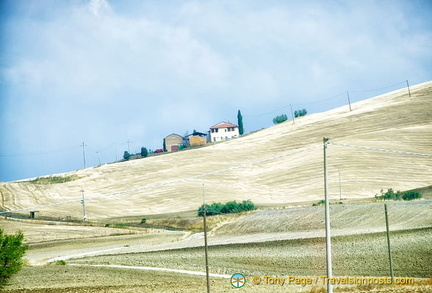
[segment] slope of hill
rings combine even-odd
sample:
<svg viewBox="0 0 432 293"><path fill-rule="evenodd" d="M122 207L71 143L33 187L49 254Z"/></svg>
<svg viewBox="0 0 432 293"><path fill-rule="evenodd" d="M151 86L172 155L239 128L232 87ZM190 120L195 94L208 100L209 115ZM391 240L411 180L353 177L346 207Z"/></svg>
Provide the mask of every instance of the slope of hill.
<svg viewBox="0 0 432 293"><path fill-rule="evenodd" d="M251 199L255 204L269 204L288 205L296 202L317 201L323 198L323 137L331 138L329 142L426 154L432 154L432 81L411 88L411 96L403 89L353 104L350 112L347 105L327 112L309 115L296 120L295 125L290 121L229 141L198 149L80 170L58 176L76 175L78 179L64 183L42 184L20 181L0 184L1 200L1 210L12 210L30 208L40 211L42 215L64 218L68 216L82 218L81 190L85 191L87 213L91 219L124 216L177 212L195 209L202 203L203 190L208 202ZM382 189L406 190L432 185L432 157L400 154L336 145L328 145L329 192L332 199L372 197Z"/></svg>

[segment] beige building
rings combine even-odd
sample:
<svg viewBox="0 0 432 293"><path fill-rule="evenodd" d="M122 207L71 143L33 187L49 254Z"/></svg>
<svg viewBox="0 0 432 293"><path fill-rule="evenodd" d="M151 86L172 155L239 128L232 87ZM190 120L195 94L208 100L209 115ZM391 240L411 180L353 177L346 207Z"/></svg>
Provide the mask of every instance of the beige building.
<svg viewBox="0 0 432 293"><path fill-rule="evenodd" d="M183 146L183 138L181 135L175 134L174 133L169 135L164 139L165 143L166 150L167 152L178 151L181 147L179 146Z"/></svg>
<svg viewBox="0 0 432 293"><path fill-rule="evenodd" d="M234 138L239 137L239 131L238 126L229 122L221 122L211 127L210 126L209 136L209 140L212 142L227 140Z"/></svg>

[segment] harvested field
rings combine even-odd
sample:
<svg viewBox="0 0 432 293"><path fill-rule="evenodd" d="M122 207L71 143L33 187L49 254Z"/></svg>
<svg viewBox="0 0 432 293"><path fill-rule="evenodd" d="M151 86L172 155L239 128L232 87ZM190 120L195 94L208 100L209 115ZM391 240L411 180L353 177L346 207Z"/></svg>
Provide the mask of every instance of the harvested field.
<svg viewBox="0 0 432 293"><path fill-rule="evenodd" d="M68 261L68 266L55 265L27 267L15 277L4 292L162 292L205 292L205 277L173 273L108 267L112 265L160 267L201 271L205 271L203 247L142 253L104 255ZM323 238L316 238L255 243L210 246L209 251L210 272L231 275L236 272L242 272L249 281L254 276L286 277L291 276L318 276L325 275L325 242ZM333 237L333 246L334 276L389 276L385 236L383 232L366 235L344 236ZM396 277L408 277L428 278L432 269L432 258L430 252L432 248L432 228L409 231L400 231L392 233L393 259ZM312 292L313 286L283 285L285 286L265 284L255 285L250 281L241 292ZM232 288L228 279L211 277L214 292L231 292ZM374 286L382 291L375 292L412 292L413 286ZM356 286L342 287L334 292L355 292ZM417 285L418 292L427 292L431 287ZM96 265L107 265L107 267L90 267ZM81 264L86 266L75 266L71 264ZM361 290L371 288L363 286Z"/></svg>
<svg viewBox="0 0 432 293"><path fill-rule="evenodd" d="M6 288L5 292L176 292L205 292L205 277L169 271L150 271L144 267L160 268L167 270L186 270L201 273L205 272L204 251L202 233L196 233L187 238L188 232L161 230L157 233L137 234L30 243L31 247L27 255L32 263L42 264L49 260L54 261L51 265L25 267ZM268 284L254 285L251 281L253 276L282 278L287 276L314 277L325 275L325 242L322 223L323 207L301 207L288 209L264 210L226 218L227 222L214 228L209 239L209 261L211 273L229 276L237 272L243 273L249 281L242 290L246 292L313 292L323 286L274 285ZM383 202L358 204L332 205L333 232L341 235L332 237L333 275L341 277L389 277L386 236L384 231ZM432 271L432 229L430 200L411 202L388 202L392 227L391 235L392 253L395 277L429 278ZM334 292L355 292L372 288L380 292L429 292L430 285L417 285L413 286L381 286L370 287L342 286ZM212 292L230 292L234 289L227 278L211 277ZM55 259L64 259L67 265L55 265ZM349 214L351 219L344 222ZM37 226L28 225L26 229Z"/></svg>

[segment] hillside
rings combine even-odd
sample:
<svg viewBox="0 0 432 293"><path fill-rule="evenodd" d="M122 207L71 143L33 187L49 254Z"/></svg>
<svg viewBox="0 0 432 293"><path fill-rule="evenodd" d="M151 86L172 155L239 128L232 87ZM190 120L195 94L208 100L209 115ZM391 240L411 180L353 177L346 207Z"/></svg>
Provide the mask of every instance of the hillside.
<svg viewBox="0 0 432 293"><path fill-rule="evenodd" d="M187 211L196 209L202 203L203 185L207 202L251 199L255 204L288 205L298 202L317 201L323 199L323 137L330 137L330 142L427 154L432 154L432 81L411 88L411 96L403 89L353 104L350 112L347 105L327 112L308 115L296 120L295 125L290 121L229 141L197 149L75 171L58 176L75 176L76 180L63 183L42 184L20 181L0 184L1 199L1 209L10 210L29 208L40 211L41 215L63 218L68 217L82 218L81 190L85 191L87 212L90 219ZM341 190L342 197L350 199L375 196L382 189L406 190L432 185L432 158L361 149L337 145L328 145L329 192L332 199L339 199ZM54 205L42 208L32 208L44 205ZM61 205L54 204L69 202Z"/></svg>

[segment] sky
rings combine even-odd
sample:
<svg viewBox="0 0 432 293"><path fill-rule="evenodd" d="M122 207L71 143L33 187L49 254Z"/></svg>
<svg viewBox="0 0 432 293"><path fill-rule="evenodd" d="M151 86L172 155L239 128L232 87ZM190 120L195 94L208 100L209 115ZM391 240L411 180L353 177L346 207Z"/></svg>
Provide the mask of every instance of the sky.
<svg viewBox="0 0 432 293"><path fill-rule="evenodd" d="M290 104L294 110L306 108L309 114L347 105L347 90L352 103L404 87L407 80L412 85L432 80L432 0L390 1L294 0L290 1L234 0L205 1L87 0L0 0L0 181L4 182L71 171L83 168L83 142L87 167L120 160L124 151L137 152L143 147L153 150L162 148L163 138L172 133L183 135L194 131L207 132L210 127L222 121L237 123L237 110L242 111L245 133L272 126L274 117L284 113L291 119Z"/></svg>

